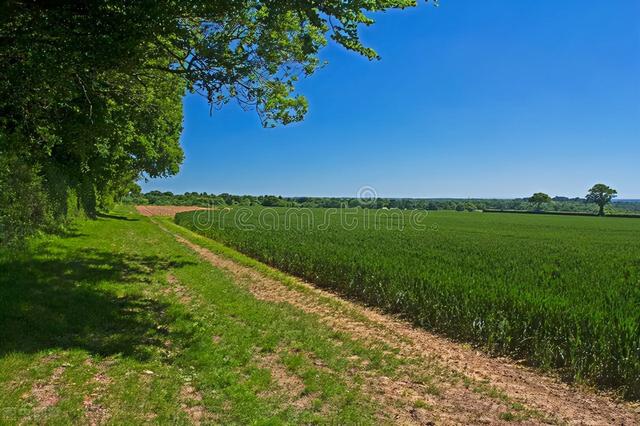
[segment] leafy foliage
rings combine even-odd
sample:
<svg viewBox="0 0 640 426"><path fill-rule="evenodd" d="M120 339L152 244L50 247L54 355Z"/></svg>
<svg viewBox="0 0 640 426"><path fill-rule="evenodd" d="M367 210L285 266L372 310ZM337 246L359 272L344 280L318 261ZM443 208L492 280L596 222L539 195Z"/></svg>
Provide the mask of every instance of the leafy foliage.
<svg viewBox="0 0 640 426"><path fill-rule="evenodd" d="M552 202L552 201L551 197L547 194L546 193L538 192L539 193L535 193L527 200L531 203L535 204L538 211L543 203L548 203Z"/></svg>
<svg viewBox="0 0 640 426"><path fill-rule="evenodd" d="M317 54L329 39L370 59L378 55L360 42L357 28L374 23L367 13L414 6L415 0L320 1L294 2L282 0L199 1L175 0L133 2L120 0L26 2L4 1L0 27L2 73L0 77L0 155L21 159L32 174L39 176L40 189L52 205L43 206L56 220L68 202L59 198L75 193L77 204L90 216L95 215L96 209L125 194L131 183L142 177L168 176L177 173L184 156L179 145L182 118L181 99L186 90L204 95L213 109L236 99L243 108L255 110L266 127L302 120L307 110L307 100L294 90L298 78L312 74L321 64ZM29 209L33 205L26 202L21 206L0 205L0 216L4 222L10 209ZM39 224L26 221L20 225L23 231L35 229ZM11 185L7 179L0 181L0 188L5 189ZM14 197L5 201L17 203L19 198Z"/></svg>
<svg viewBox="0 0 640 426"><path fill-rule="evenodd" d="M36 169L25 164L14 155L2 155L0 159L0 206L4 206L0 210L0 234L6 244L12 244L22 240L32 227L49 222L46 211L43 207L46 201L46 197L41 188L41 178Z"/></svg>
<svg viewBox="0 0 640 426"><path fill-rule="evenodd" d="M227 193L216 194L192 192L186 192L182 194L175 194L171 192L152 191L141 194L138 186L130 195L123 198L125 202L133 204L172 205L179 205L209 207L232 206L256 206L260 205L268 207L324 207L328 208L357 207L364 205L359 198L340 197L286 197L270 195L235 195ZM597 210L591 206L582 198L554 197L551 203L543 204L539 208L528 199L436 199L414 198L379 198L371 203L367 202L366 207L374 209L380 209L384 208L410 210L448 210L469 211L481 209L530 212L535 208L541 211L549 212L596 214ZM636 214L640 212L640 200L625 200L617 202L611 207L612 211L618 214Z"/></svg>
<svg viewBox="0 0 640 426"><path fill-rule="evenodd" d="M599 215L604 217L604 208L611 200L617 196L617 192L615 189L611 188L604 184L599 183L593 186L589 191L586 197L587 202L595 203L599 208Z"/></svg>

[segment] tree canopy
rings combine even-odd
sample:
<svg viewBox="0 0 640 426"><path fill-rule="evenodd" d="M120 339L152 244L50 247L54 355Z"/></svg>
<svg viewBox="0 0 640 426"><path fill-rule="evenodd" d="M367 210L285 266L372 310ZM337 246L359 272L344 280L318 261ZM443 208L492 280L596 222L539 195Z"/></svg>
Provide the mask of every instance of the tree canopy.
<svg viewBox="0 0 640 426"><path fill-rule="evenodd" d="M0 208L0 227L4 240L7 230L27 221L6 219L16 212L34 218L26 228L35 230L37 223L60 222L74 204L93 216L98 205L106 205L139 178L175 175L184 157L179 142L182 123L182 97L187 91L203 95L214 109L236 100L242 108L254 110L265 127L302 120L309 107L305 98L296 91L296 82L323 66L317 54L330 40L371 60L378 57L375 51L361 42L358 29L375 23L370 13L413 6L416 0L235 0L223 1L181 0L138 1L110 0L32 2L5 1L0 19L1 60L0 89L0 190L4 194ZM16 189L10 172L20 168L37 190L24 191ZM46 207L41 214L32 209L34 204Z"/></svg>
<svg viewBox="0 0 640 426"><path fill-rule="evenodd" d="M551 197L548 194L540 192L536 192L527 200L531 203L535 204L538 211L543 203L548 203L552 201Z"/></svg>
<svg viewBox="0 0 640 426"><path fill-rule="evenodd" d="M617 196L617 191L604 184L600 183L594 185L588 192L586 196L587 202L595 203L599 208L599 216L605 216L604 208L611 200Z"/></svg>

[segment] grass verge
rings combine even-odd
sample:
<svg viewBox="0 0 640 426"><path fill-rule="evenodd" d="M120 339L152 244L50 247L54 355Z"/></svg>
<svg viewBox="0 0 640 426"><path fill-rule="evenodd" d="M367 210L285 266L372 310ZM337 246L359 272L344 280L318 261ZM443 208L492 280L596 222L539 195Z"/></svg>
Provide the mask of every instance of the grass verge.
<svg viewBox="0 0 640 426"><path fill-rule="evenodd" d="M74 422L134 424L152 422L184 424L204 422L229 423L375 423L384 420L384 411L361 392L361 384L340 373L349 369L354 354L367 361L368 369L392 373L399 360L383 353L383 349L366 347L346 335L322 325L314 317L288 306L258 300L222 272L210 266L149 221L121 207L114 215L105 215L94 221L79 222L69 235L44 237L34 240L20 253L0 252L0 423L28 422L54 424Z"/></svg>

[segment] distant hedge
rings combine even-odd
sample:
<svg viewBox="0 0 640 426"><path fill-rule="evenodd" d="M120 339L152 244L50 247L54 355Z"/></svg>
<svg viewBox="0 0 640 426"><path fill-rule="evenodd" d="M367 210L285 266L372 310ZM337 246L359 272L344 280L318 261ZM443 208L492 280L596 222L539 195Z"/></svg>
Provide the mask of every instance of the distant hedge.
<svg viewBox="0 0 640 426"><path fill-rule="evenodd" d="M586 216L597 217L598 215L593 213L587 212L578 212L556 211L531 211L517 210L495 209L483 209L482 211L486 213L505 213L528 214L558 215L573 216ZM606 217L631 218L640 218L640 215L634 214L627 214L614 213L610 214L606 214Z"/></svg>

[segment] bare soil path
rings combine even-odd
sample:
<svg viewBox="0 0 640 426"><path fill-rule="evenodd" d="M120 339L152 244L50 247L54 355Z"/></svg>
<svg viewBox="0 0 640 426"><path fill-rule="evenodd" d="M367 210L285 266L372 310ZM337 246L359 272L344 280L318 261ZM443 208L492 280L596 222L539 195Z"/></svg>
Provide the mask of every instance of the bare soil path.
<svg viewBox="0 0 640 426"><path fill-rule="evenodd" d="M198 254L214 266L227 272L239 283L247 287L257 298L277 303L286 303L314 315L337 331L347 333L369 345L383 345L411 362L400 377L371 376L369 372L356 370L348 372L354 379L364 382L371 397L388 408L399 424L497 424L518 421L528 424L537 424L640 425L640 406L589 390L575 387L503 358L494 358L464 345L433 334L371 308L362 306L298 280L285 282L203 247L202 238L174 225L166 226L154 220L164 231L172 234L178 241ZM431 378L428 382L421 378L426 370L431 373Z"/></svg>
<svg viewBox="0 0 640 426"><path fill-rule="evenodd" d="M202 207L196 206L170 206L148 205L139 205L135 207L138 212L139 213L145 216L164 216L173 217L177 213L188 211L199 210L205 210L207 209Z"/></svg>

